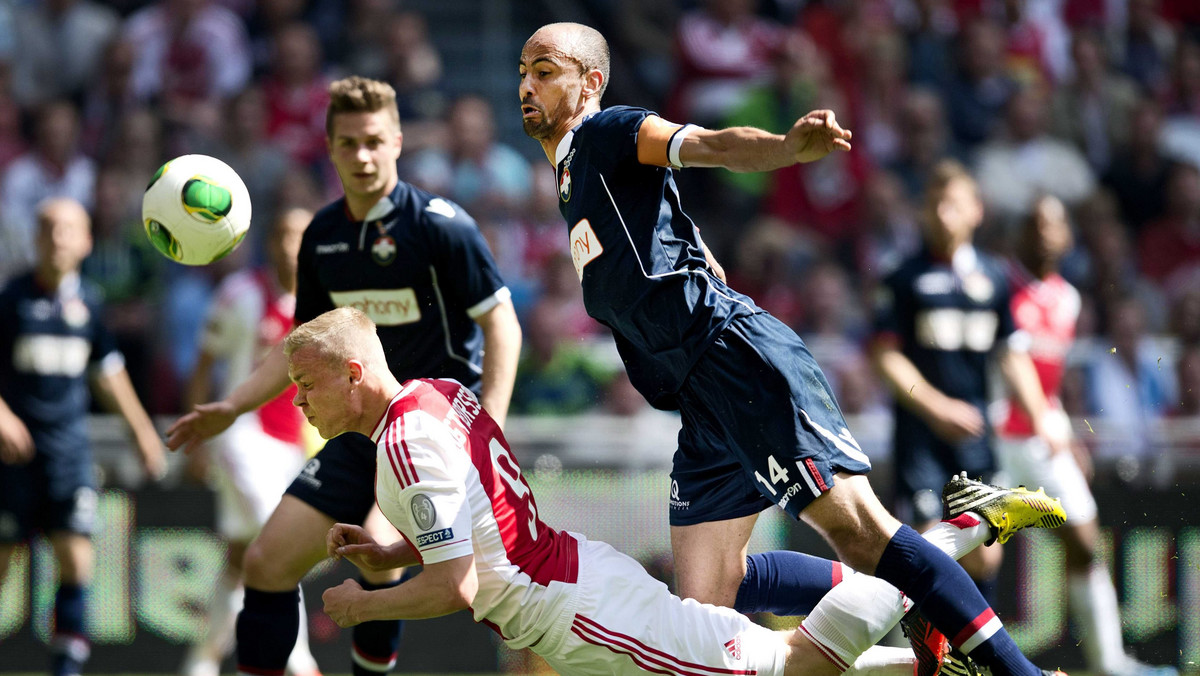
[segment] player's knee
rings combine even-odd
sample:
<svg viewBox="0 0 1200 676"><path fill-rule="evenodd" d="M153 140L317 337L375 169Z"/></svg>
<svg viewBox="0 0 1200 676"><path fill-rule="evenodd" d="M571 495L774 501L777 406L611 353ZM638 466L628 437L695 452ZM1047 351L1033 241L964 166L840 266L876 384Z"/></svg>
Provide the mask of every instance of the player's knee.
<svg viewBox="0 0 1200 676"><path fill-rule="evenodd" d="M703 571L689 571L676 568L676 594L682 598L689 598L704 603L727 607L734 607L738 590L745 575L745 566L743 558L738 565L722 560Z"/></svg>
<svg viewBox="0 0 1200 676"><path fill-rule="evenodd" d="M273 551L267 541L255 540L248 546L242 559L242 570L244 583L247 587L263 591L280 591L292 588L300 581L289 569L287 552Z"/></svg>

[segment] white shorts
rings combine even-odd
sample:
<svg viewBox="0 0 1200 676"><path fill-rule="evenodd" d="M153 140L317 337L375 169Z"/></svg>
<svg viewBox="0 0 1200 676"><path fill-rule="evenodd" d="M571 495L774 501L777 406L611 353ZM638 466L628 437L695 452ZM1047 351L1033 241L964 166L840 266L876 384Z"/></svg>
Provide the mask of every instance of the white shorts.
<svg viewBox="0 0 1200 676"><path fill-rule="evenodd" d="M1059 498L1066 513L1066 523L1071 524L1084 524L1097 518L1097 505L1082 471L1070 452L1051 455L1049 447L1041 437L998 439L999 458L1001 466L1013 483L1020 484L1032 489L1043 487L1049 496Z"/></svg>
<svg viewBox="0 0 1200 676"><path fill-rule="evenodd" d="M560 674L620 675L650 673L708 675L740 673L768 676L782 674L788 650L783 636L757 625L736 611L680 598L669 593L667 586L653 578L638 562L600 541L589 541L572 532L579 541L579 575L572 612L562 613L540 642L530 647Z"/></svg>
<svg viewBox="0 0 1200 676"><path fill-rule="evenodd" d="M255 414L247 414L239 417L231 427L211 441L214 490L217 495L217 533L230 540L248 542L256 536L279 502L284 492L303 466L305 459L301 446L284 442L263 432Z"/></svg>

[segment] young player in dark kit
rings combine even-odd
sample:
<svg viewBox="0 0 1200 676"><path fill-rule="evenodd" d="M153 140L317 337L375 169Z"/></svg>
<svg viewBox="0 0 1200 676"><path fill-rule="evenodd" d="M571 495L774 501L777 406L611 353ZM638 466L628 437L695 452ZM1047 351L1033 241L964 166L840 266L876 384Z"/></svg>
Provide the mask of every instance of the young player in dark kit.
<svg viewBox="0 0 1200 676"><path fill-rule="evenodd" d="M471 217L453 203L399 181L396 166L402 139L394 91L388 84L353 76L333 83L327 121L329 151L346 195L318 212L304 234L298 261L295 321L303 322L338 306L358 307L376 322L392 373L399 378L450 377L477 391L502 424L509 403L520 345L520 329L510 298L484 240ZM372 513L375 446L365 435L349 434L332 439L302 470L246 554L244 563L246 596L237 627L239 669L258 674L282 674L296 637L298 583L325 556L324 535L333 522L362 523ZM280 347L269 354L251 377L222 401L198 406L169 428L168 446L176 448L207 438L229 426L235 418L275 396L288 385L286 362ZM354 674L365 676L385 672L395 663L399 624L395 621L365 624L354 632ZM399 575L390 571L364 575L369 587L393 586ZM396 532L374 511L379 537Z"/></svg>

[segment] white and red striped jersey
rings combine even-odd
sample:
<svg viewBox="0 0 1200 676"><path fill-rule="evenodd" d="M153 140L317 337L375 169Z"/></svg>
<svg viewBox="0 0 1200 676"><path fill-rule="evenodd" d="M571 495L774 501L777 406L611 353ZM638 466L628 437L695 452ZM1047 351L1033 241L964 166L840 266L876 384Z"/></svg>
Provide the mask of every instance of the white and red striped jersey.
<svg viewBox="0 0 1200 676"><path fill-rule="evenodd" d="M1036 368L1041 385L1052 408L1061 408L1058 396L1064 374L1067 355L1073 342L1081 309L1081 298L1079 292L1056 272L1044 279L1038 279L1018 263L1011 263L1009 273L1012 294L1011 309L1016 327L1031 336L1030 355ZM1000 433L1005 436L1030 436L1035 433L1028 417L1013 399L1009 398L1007 415L999 427Z"/></svg>
<svg viewBox="0 0 1200 676"><path fill-rule="evenodd" d="M206 323L202 340L202 350L227 363L223 391L219 393L222 398L252 374L253 370L272 348L284 339L292 327L296 299L292 294L280 292L265 270L249 270L234 273L225 278L217 289ZM254 412L264 432L281 441L298 445L302 444L303 415L292 403L296 387L290 384L287 389Z"/></svg>
<svg viewBox="0 0 1200 676"><path fill-rule="evenodd" d="M407 380L371 436L378 445L376 499L383 513L411 545L425 565L473 554L480 586L471 607L476 621L489 625L514 646L526 635L532 643L547 628L538 621L556 615L570 596L579 573L578 540L540 521L535 500L497 424L483 409L472 392L451 379Z"/></svg>

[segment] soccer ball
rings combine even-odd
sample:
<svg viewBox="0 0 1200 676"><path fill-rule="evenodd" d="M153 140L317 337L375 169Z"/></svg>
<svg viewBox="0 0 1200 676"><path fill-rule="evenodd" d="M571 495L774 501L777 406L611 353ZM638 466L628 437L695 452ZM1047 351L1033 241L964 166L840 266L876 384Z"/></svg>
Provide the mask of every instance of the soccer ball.
<svg viewBox="0 0 1200 676"><path fill-rule="evenodd" d="M187 265L205 265L228 255L242 242L249 228L251 217L250 198L244 182L230 166L220 160L206 155L193 154L176 157L161 166L150 181L143 196L142 217L147 236L156 249L171 260Z"/></svg>

